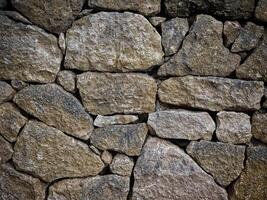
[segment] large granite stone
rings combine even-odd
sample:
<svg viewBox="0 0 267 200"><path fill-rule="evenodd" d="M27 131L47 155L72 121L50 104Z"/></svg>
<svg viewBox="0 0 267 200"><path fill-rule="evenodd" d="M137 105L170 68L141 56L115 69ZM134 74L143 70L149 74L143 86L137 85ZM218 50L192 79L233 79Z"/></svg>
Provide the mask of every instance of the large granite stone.
<svg viewBox="0 0 267 200"><path fill-rule="evenodd" d="M108 115L118 113L146 113L153 112L155 108L155 102L157 87L155 80L151 77L144 74L132 74L102 73L88 72L77 76L77 87L80 93L84 106L88 112L97 115Z"/></svg>
<svg viewBox="0 0 267 200"><path fill-rule="evenodd" d="M99 156L93 153L86 144L66 135L60 131L52 127L50 127L41 122L31 121L26 125L18 138L14 148L13 161L17 169L28 173L38 177L47 182L53 181L57 179L69 177L80 177L96 175L103 169L104 165Z"/></svg>
<svg viewBox="0 0 267 200"><path fill-rule="evenodd" d="M147 19L141 15L127 12L122 13L112 12L99 12L99 13L88 15L74 22L71 28L67 31L66 38L66 54L64 66L69 69L78 69L84 71L91 70L111 72L121 72L146 70L155 65L159 65L162 61L163 53L161 43L161 37Z"/></svg>
<svg viewBox="0 0 267 200"><path fill-rule="evenodd" d="M1 135L0 137L0 165L4 163L5 163L11 159L13 153L13 149L10 143L5 140Z"/></svg>
<svg viewBox="0 0 267 200"><path fill-rule="evenodd" d="M3 81L0 81L0 89L1 93L0 98L0 104L4 102L8 101L12 99L16 91L7 83Z"/></svg>
<svg viewBox="0 0 267 200"><path fill-rule="evenodd" d="M205 109L213 111L220 111L225 109L230 110L235 110L239 111L244 110L256 110L260 109L260 102L264 92L264 86L263 82L251 81L245 81L233 79L213 77L200 77L186 76L184 77L170 78L162 82L160 85L158 93L160 101L166 103L178 106L190 107L195 108Z"/></svg>
<svg viewBox="0 0 267 200"><path fill-rule="evenodd" d="M267 113L259 112L257 112L253 114L252 119L252 133L253 137L254 137L259 140L267 144Z"/></svg>

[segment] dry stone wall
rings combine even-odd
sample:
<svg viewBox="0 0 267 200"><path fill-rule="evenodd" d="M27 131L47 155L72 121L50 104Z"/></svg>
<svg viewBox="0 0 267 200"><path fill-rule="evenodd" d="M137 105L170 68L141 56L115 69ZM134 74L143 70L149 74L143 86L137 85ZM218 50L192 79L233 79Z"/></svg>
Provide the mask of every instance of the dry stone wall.
<svg viewBox="0 0 267 200"><path fill-rule="evenodd" d="M59 0L55 1L37 0L0 0L0 200L263 200L267 199L267 20L267 0L76 0Z"/></svg>

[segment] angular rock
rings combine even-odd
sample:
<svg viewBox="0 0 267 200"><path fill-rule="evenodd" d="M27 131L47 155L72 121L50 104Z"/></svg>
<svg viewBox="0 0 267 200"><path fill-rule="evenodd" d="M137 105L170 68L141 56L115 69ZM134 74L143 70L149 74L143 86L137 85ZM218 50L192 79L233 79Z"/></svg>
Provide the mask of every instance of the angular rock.
<svg viewBox="0 0 267 200"><path fill-rule="evenodd" d="M69 177L80 177L96 175L103 169L104 165L99 156L93 153L86 144L66 135L60 131L52 127L50 127L41 122L35 121L29 121L18 138L14 148L13 161L17 169L31 174L38 177L47 182L53 181L57 179Z"/></svg>
<svg viewBox="0 0 267 200"><path fill-rule="evenodd" d="M244 113L230 112L226 111L222 111L218 113L217 112L216 119L217 126L216 131L216 136L219 141L223 142L236 144L249 143L252 137L251 130L250 116Z"/></svg>
<svg viewBox="0 0 267 200"><path fill-rule="evenodd" d="M255 48L263 34L264 30L264 28L263 26L259 26L251 22L248 22L240 31L240 33L236 39L231 49L232 52L239 52L248 51L254 48Z"/></svg>
<svg viewBox="0 0 267 200"><path fill-rule="evenodd" d="M0 79L9 80L16 79L24 81L29 81L43 83L52 82L55 80L57 72L59 71L62 58L61 52L57 44L57 38L52 35L47 33L41 29L35 26L27 25L21 23L17 23L11 20L5 16L0 16L0 33L1 37L0 44Z"/></svg>
<svg viewBox="0 0 267 200"><path fill-rule="evenodd" d="M223 28L222 22L218 21L214 18L210 16L206 15L198 15L196 20L191 28L189 33L183 42L182 48L166 63L162 65L159 69L158 74L161 76L173 76L196 75L202 75L209 76L207 75L218 76L227 76L233 72L239 64L241 59L239 55L231 53L223 44L222 34Z"/></svg>
<svg viewBox="0 0 267 200"><path fill-rule="evenodd" d="M123 125L117 125L107 126L103 128L99 128L94 130L91 136L90 140L93 145L102 150L111 150L116 151L127 154L127 155L132 156L138 156L140 153L148 131L148 129L145 123L139 123L141 124Z"/></svg>
<svg viewBox="0 0 267 200"><path fill-rule="evenodd" d="M134 115L120 115L106 116L98 115L94 121L94 125L98 127L102 127L110 125L120 125L133 123L138 121L138 116Z"/></svg>
<svg viewBox="0 0 267 200"><path fill-rule="evenodd" d="M88 72L77 76L77 87L79 90L84 106L88 112L97 115L107 115L119 113L129 114L132 113L148 113L154 111L155 107L155 102L157 87L155 80L151 77L144 74L126 74L106 73L102 73Z"/></svg>
<svg viewBox="0 0 267 200"><path fill-rule="evenodd" d="M229 46L233 44L235 40L238 36L240 32L241 28L241 26L238 21L226 21L224 24L223 34L225 37L225 46L229 47Z"/></svg>
<svg viewBox="0 0 267 200"><path fill-rule="evenodd" d="M162 44L164 48L165 54L167 56L169 56L176 53L185 36L189 29L189 25L187 19L183 18L174 18L170 20L162 23L161 25L162 35Z"/></svg>
<svg viewBox="0 0 267 200"><path fill-rule="evenodd" d="M57 83L63 87L66 91L70 92L74 92L76 88L76 76L74 72L66 70L62 70L64 71L60 71L57 76Z"/></svg>
<svg viewBox="0 0 267 200"><path fill-rule="evenodd" d="M251 81L245 81L233 79L212 77L200 77L186 76L184 77L170 78L162 82L160 85L158 93L160 101L166 103L178 106L190 107L195 108L206 109L211 111L232 110L240 111L245 110L256 110L260 109L260 102L263 95L264 89L263 82Z"/></svg>
<svg viewBox="0 0 267 200"><path fill-rule="evenodd" d="M245 61L243 64L238 67L236 71L236 75L238 78L254 80L262 80L266 82L267 82L267 35L266 33L264 40L253 52Z"/></svg>
<svg viewBox="0 0 267 200"><path fill-rule="evenodd" d="M9 84L3 81L0 81L0 89L1 93L0 98L0 104L6 101L7 101L11 100L16 92Z"/></svg>
<svg viewBox="0 0 267 200"><path fill-rule="evenodd" d="M58 44L61 50L62 54L65 54L66 50L66 46L65 37L64 33L60 33L59 36L58 40Z"/></svg>
<svg viewBox="0 0 267 200"><path fill-rule="evenodd" d="M185 200L199 199L214 200L227 200L227 194L225 190L217 185L212 177L206 173L181 149L179 147L168 142L157 138L148 138L141 155L138 159L134 171L134 178L135 178L133 190L133 200L169 199L176 200L184 199Z"/></svg>
<svg viewBox="0 0 267 200"><path fill-rule="evenodd" d="M0 164L6 163L7 161L11 159L13 152L13 150L11 144L9 144L1 135L0 137Z"/></svg>
<svg viewBox="0 0 267 200"><path fill-rule="evenodd" d="M19 13L15 11L5 11L7 10L3 11L5 10L1 11L0 9L0 15L6 16L14 20L14 21L18 21L23 23L26 24L33 24L30 21ZM1 0L0 1L0 8L1 6Z"/></svg>
<svg viewBox="0 0 267 200"><path fill-rule="evenodd" d="M72 0L68 1L62 0L53 1L37 0L11 0L12 4L16 9L30 20L30 21L47 30L54 33L58 33L65 32L71 25L74 20L81 10L85 1L86 0Z"/></svg>
<svg viewBox="0 0 267 200"><path fill-rule="evenodd" d="M20 90L28 86L29 84L23 81L19 80L11 80L11 84L14 89L19 90Z"/></svg>
<svg viewBox="0 0 267 200"><path fill-rule="evenodd" d="M213 133L215 130L215 124L210 115L206 112L199 112L183 110L169 110L167 111L163 111L151 113L149 115L148 121L148 125L152 128L156 135L162 138L174 139L197 140L202 139L207 140L211 140Z"/></svg>
<svg viewBox="0 0 267 200"><path fill-rule="evenodd" d="M155 15L161 12L161 0L137 0L133 1L117 0L88 0L88 4L90 8L104 9L120 11L134 11L139 13L143 15Z"/></svg>
<svg viewBox="0 0 267 200"><path fill-rule="evenodd" d="M17 171L10 165L6 164L7 165L1 165L0 168L0 199L3 200L44 200L45 198L45 184L40 181L39 179L31 177L31 176L21 173Z"/></svg>
<svg viewBox="0 0 267 200"><path fill-rule="evenodd" d="M253 114L252 121L252 133L253 137L254 137L259 140L267 144L267 113L266 113L257 112Z"/></svg>
<svg viewBox="0 0 267 200"><path fill-rule="evenodd" d="M110 166L110 169L112 173L117 174L123 176L131 176L132 170L134 166L134 164L133 159L128 157L128 156L121 154L117 154L114 158Z"/></svg>
<svg viewBox="0 0 267 200"><path fill-rule="evenodd" d="M55 84L46 84L44 85L32 85L25 88L17 93L14 98L14 102L21 108L35 117L46 123L48 125L53 126L66 133L73 136L83 139L87 140L90 136L93 129L93 123L92 119L89 114L86 113L83 107L79 101L75 97L68 93L59 86Z"/></svg>
<svg viewBox="0 0 267 200"><path fill-rule="evenodd" d="M256 10L255 11L255 15L256 19L261 20L259 21L267 22L267 1L265 0L259 0L257 4Z"/></svg>
<svg viewBox="0 0 267 200"><path fill-rule="evenodd" d="M166 18L164 17L154 16L156 17L150 17L149 20L151 24L155 27L159 26L160 25L165 21L166 21Z"/></svg>
<svg viewBox="0 0 267 200"><path fill-rule="evenodd" d="M101 154L101 158L106 165L109 165L112 161L113 157L111 153L109 151L105 151Z"/></svg>
<svg viewBox="0 0 267 200"><path fill-rule="evenodd" d="M267 166L267 147L265 146L250 146L247 151L247 158L245 166L245 168L241 174L241 175L232 188L232 192L229 193L229 199L232 200L262 200L267 198L267 176L266 172Z"/></svg>
<svg viewBox="0 0 267 200"><path fill-rule="evenodd" d="M52 185L49 190L48 200L90 200L127 200L127 196L129 191L130 183L129 177L123 177L115 175L106 175L104 176L99 176L86 178L76 179L68 179L62 180Z"/></svg>
<svg viewBox="0 0 267 200"><path fill-rule="evenodd" d="M99 12L99 13L88 15L74 22L71 28L67 31L66 38L66 54L64 66L69 69L78 69L84 71L90 70L110 72L121 72L146 70L155 65L159 65L162 61L163 53L161 43L161 37L147 19L141 15L127 12L122 13L112 12Z"/></svg>
<svg viewBox="0 0 267 200"><path fill-rule="evenodd" d="M189 155L193 157L196 161L205 171L213 176L216 182L225 187L227 186L239 176L241 172L244 167L243 164L245 157L245 146L239 146L235 145L216 142L202 141L198 142L194 141L188 145L186 150Z"/></svg>
<svg viewBox="0 0 267 200"><path fill-rule="evenodd" d="M22 115L19 110L14 104L10 103L5 103L1 105L0 106L0 134L6 139L10 142L15 142L18 134L20 130L25 124L27 122L27 118Z"/></svg>

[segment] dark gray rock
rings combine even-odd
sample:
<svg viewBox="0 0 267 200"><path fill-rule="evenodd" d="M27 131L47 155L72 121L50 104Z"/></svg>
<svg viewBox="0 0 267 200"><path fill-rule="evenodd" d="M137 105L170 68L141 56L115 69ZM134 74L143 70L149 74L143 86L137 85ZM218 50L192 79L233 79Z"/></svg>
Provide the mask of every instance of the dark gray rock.
<svg viewBox="0 0 267 200"><path fill-rule="evenodd" d="M13 149L10 143L5 140L1 135L0 137L0 165L4 163L5 163L11 159L13 153ZM1 177L0 179L1 181ZM0 190L1 192L1 188ZM0 198L1 200L1 196Z"/></svg>
<svg viewBox="0 0 267 200"><path fill-rule="evenodd" d="M255 11L255 15L256 19L261 20L259 21L267 22L267 0L259 0L257 4L256 10Z"/></svg>
<svg viewBox="0 0 267 200"><path fill-rule="evenodd" d="M232 45L240 33L241 28L242 28L238 21L228 21L224 22L224 24L223 34L225 37L225 46L230 47L228 46Z"/></svg>
<svg viewBox="0 0 267 200"><path fill-rule="evenodd" d="M3 81L0 81L0 89L1 93L0 98L0 104L7 101L11 100L16 92L9 84Z"/></svg>

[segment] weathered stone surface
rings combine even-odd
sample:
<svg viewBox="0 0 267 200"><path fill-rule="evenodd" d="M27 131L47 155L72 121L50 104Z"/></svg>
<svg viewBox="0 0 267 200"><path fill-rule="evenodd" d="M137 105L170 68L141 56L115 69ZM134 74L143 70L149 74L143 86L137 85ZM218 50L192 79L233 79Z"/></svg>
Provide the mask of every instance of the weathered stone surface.
<svg viewBox="0 0 267 200"><path fill-rule="evenodd" d="M127 197L129 190L130 185L129 182L130 181L128 177L123 177L115 175L106 175L104 176L99 176L87 178L79 179L68 179L62 180L52 185L49 190L48 200L105 200L127 200Z"/></svg>
<svg viewBox="0 0 267 200"><path fill-rule="evenodd" d="M40 0L11 0L13 6L24 15L32 22L49 31L54 33L58 33L65 32L71 25L74 20L81 10L85 1L86 0L71 0L67 1L63 0L52 1Z"/></svg>
<svg viewBox="0 0 267 200"><path fill-rule="evenodd" d="M207 0L209 1L203 0L165 0L164 3L167 15L174 17L178 16L183 17L187 17L197 12L202 12L209 13L226 18L233 19L246 19L250 17L252 17L254 10L255 0L234 0L236 1L230 0Z"/></svg>
<svg viewBox="0 0 267 200"><path fill-rule="evenodd" d="M162 23L161 25L162 35L162 44L164 48L165 54L167 56L169 56L176 53L185 36L189 29L189 25L187 19L185 18L174 18L170 20Z"/></svg>
<svg viewBox="0 0 267 200"><path fill-rule="evenodd" d="M265 0L259 0L257 4L257 6L255 12L255 17L259 20L264 21L262 22L267 22L267 1Z"/></svg>
<svg viewBox="0 0 267 200"><path fill-rule="evenodd" d="M244 113L222 111L218 113L217 112L216 119L217 126L216 131L216 136L219 141L223 142L236 144L249 143L252 137L251 130L250 116Z"/></svg>
<svg viewBox="0 0 267 200"><path fill-rule="evenodd" d="M225 46L229 47L229 46L233 44L235 40L238 36L240 32L241 28L241 26L238 21L226 21L224 24L223 35L224 33L225 39Z"/></svg>
<svg viewBox="0 0 267 200"><path fill-rule="evenodd" d="M3 81L0 81L0 89L1 93L0 98L0 104L4 102L12 99L15 93L15 90L7 83Z"/></svg>
<svg viewBox="0 0 267 200"><path fill-rule="evenodd" d="M79 138L87 140L90 136L93 129L93 123L92 119L89 114L87 114L82 106L78 100L73 96L65 91L59 86L55 84L46 84L44 85L32 85L25 88L17 93L14 98L15 103L21 108L32 115L49 125L57 128L66 133Z"/></svg>
<svg viewBox="0 0 267 200"><path fill-rule="evenodd" d="M205 171L213 176L216 182L223 186L227 186L239 176L241 172L244 167L243 164L245 157L245 146L239 146L230 144L215 142L203 141L198 142L193 141L188 145L186 150L188 154L192 156L196 161Z"/></svg>
<svg viewBox="0 0 267 200"><path fill-rule="evenodd" d="M263 108L267 108L267 87L265 87L264 94L265 100L263 104Z"/></svg>
<svg viewBox="0 0 267 200"><path fill-rule="evenodd" d="M20 90L28 86L29 84L23 81L19 80L11 80L11 84L14 89L19 90Z"/></svg>
<svg viewBox="0 0 267 200"><path fill-rule="evenodd" d="M161 63L163 54L161 43L161 37L150 23L142 15L126 12L122 13L112 12L99 12L99 13L86 16L74 22L71 28L67 31L66 38L66 55L64 64L66 68L73 69L78 69L84 71L91 70L111 72L121 72L146 70L153 66Z"/></svg>
<svg viewBox="0 0 267 200"><path fill-rule="evenodd" d="M161 66L158 72L159 75L164 76L182 76L191 74L192 75L200 75L227 76L236 69L240 62L240 56L236 54L231 53L223 44L222 34L223 28L222 22L218 21L214 18L210 16L206 15L198 15L196 20L190 30L189 35L185 39L181 48L176 55L175 55L166 63Z"/></svg>
<svg viewBox="0 0 267 200"><path fill-rule="evenodd" d="M143 74L122 74L100 73L88 72L77 76L77 87L79 90L83 103L85 107L90 113L98 115L103 115L119 113L148 113L154 111L155 107L155 102L157 87L155 80L151 77Z"/></svg>
<svg viewBox="0 0 267 200"><path fill-rule="evenodd" d="M255 110L260 109L260 102L263 95L264 89L263 82L251 81L245 81L225 78L209 77L200 77L186 76L184 77L171 78L162 82L159 88L158 95L159 93L159 98L162 102L178 106L192 107L195 108L205 109L213 111L220 111L224 109L231 110Z"/></svg>
<svg viewBox="0 0 267 200"><path fill-rule="evenodd" d="M24 81L40 82L41 83L53 82L55 80L57 72L59 71L62 57L61 52L57 44L57 38L52 35L47 33L41 29L37 27L20 23L16 23L5 16L0 16L0 38L1 36L0 45L0 79L9 80L16 79Z"/></svg>
<svg viewBox="0 0 267 200"><path fill-rule="evenodd" d="M127 154L127 155L132 156L138 156L140 153L148 131L148 129L145 123L139 123L141 124L123 125L119 125L107 126L103 128L99 128L94 130L91 136L91 143L98 148L102 150L112 150Z"/></svg>
<svg viewBox="0 0 267 200"><path fill-rule="evenodd" d="M164 17L154 16L156 17L150 17L149 20L152 25L156 27L160 25L165 21L166 21L166 18Z"/></svg>
<svg viewBox="0 0 267 200"><path fill-rule="evenodd" d="M240 178L237 181L233 186L232 191L229 196L231 200L262 200L267 198L267 176L266 172L267 166L267 147L265 146L252 146L248 148L247 153L247 158L245 166L245 168L241 174Z"/></svg>
<svg viewBox="0 0 267 200"><path fill-rule="evenodd" d="M60 131L52 127L50 127L41 122L31 121L26 125L18 138L14 148L13 160L17 169L24 171L38 177L47 182L50 182L57 179L67 177L81 177L93 175L96 175L103 169L104 165L99 156L98 156L91 151L87 145L66 135Z"/></svg>
<svg viewBox="0 0 267 200"><path fill-rule="evenodd" d="M138 159L134 171L134 178L135 178L133 190L133 200L139 200L164 199L181 200L179 199L188 200L196 199L217 200L227 200L227 192L216 184L211 176L207 174L181 149L179 147L168 142L157 138L148 138L141 155Z"/></svg>
<svg viewBox="0 0 267 200"><path fill-rule="evenodd" d="M236 75L238 78L254 80L262 80L266 82L267 82L267 32L263 40L259 47L256 48L251 55L247 58L243 64L238 67L236 71Z"/></svg>
<svg viewBox="0 0 267 200"><path fill-rule="evenodd" d="M44 200L45 196L45 184L43 183L38 179L25 174L23 174L17 171L10 165L6 164L7 165L1 165L0 168L0 200Z"/></svg>
<svg viewBox="0 0 267 200"><path fill-rule="evenodd" d="M1 105L0 106L0 134L6 139L10 142L12 142L16 141L17 136L20 130L25 124L27 122L27 118L23 116L15 105L11 103L5 103Z"/></svg>
<svg viewBox="0 0 267 200"><path fill-rule="evenodd" d="M259 26L251 22L249 22L243 27L245 28L241 28L240 33L236 39L231 49L232 52L237 52L248 51L254 48L255 48L263 34L264 30L264 28L263 26Z"/></svg>
<svg viewBox="0 0 267 200"><path fill-rule="evenodd" d="M62 86L65 90L70 92L74 92L76 88L76 76L74 72L67 70L62 70L64 71L60 71L57 76L57 83Z"/></svg>
<svg viewBox="0 0 267 200"><path fill-rule="evenodd" d="M8 17L16 21L22 22L26 24L33 24L30 21L19 13L15 11L8 11L0 10L0 15L3 15ZM1 0L0 1L0 8L1 6Z"/></svg>
<svg viewBox="0 0 267 200"><path fill-rule="evenodd" d="M257 139L267 144L267 113L266 113L257 112L253 114L252 121L252 135Z"/></svg>
<svg viewBox="0 0 267 200"><path fill-rule="evenodd" d="M9 144L1 135L0 137L0 164L6 163L7 161L11 159L13 152L13 150L11 144ZM1 196L0 198L1 200Z"/></svg>
<svg viewBox="0 0 267 200"><path fill-rule="evenodd" d="M120 115L106 116L98 115L94 121L94 125L98 127L102 127L110 125L120 125L132 123L137 122L139 118L135 115Z"/></svg>
<svg viewBox="0 0 267 200"><path fill-rule="evenodd" d="M177 139L196 140L203 139L207 140L211 140L213 133L215 129L215 124L210 115L206 112L199 112L183 110L169 110L167 111L163 111L151 113L149 115L148 121L148 125L153 129L156 135L162 138Z"/></svg>
<svg viewBox="0 0 267 200"><path fill-rule="evenodd" d="M102 155L101 153L101 158L106 165L109 165L112 161L113 157L111 153L108 151L103 151Z"/></svg>
<svg viewBox="0 0 267 200"><path fill-rule="evenodd" d="M114 158L110 166L110 169L112 173L117 174L123 176L131 176L132 170L134 166L134 164L133 159L128 157L128 156L121 154L117 154Z"/></svg>
<svg viewBox="0 0 267 200"><path fill-rule="evenodd" d="M64 33L60 33L58 39L58 44L61 50L62 54L65 54L66 50L66 46L65 37Z"/></svg>
<svg viewBox="0 0 267 200"><path fill-rule="evenodd" d="M154 15L160 13L161 9L161 0L133 0L135 1L130 0L124 1L126 0L88 0L88 3L89 7L94 8L100 8L119 11L134 11L139 13L143 15Z"/></svg>

